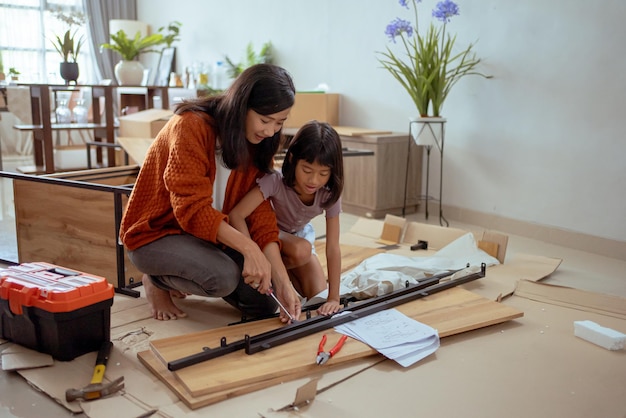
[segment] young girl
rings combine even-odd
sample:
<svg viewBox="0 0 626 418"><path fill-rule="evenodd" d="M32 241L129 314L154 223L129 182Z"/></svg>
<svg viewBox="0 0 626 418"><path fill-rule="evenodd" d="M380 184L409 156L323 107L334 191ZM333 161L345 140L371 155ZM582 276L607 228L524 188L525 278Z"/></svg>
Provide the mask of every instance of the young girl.
<svg viewBox="0 0 626 418"><path fill-rule="evenodd" d="M279 230L279 237L282 243L281 253L285 266L289 271L294 286L301 295L311 298L327 287L325 277L320 263L314 252L315 233L310 223L311 219L325 211L326 221L326 252L328 276L328 297L326 303L319 308L318 313L326 315L339 311L339 287L341 268L341 254L339 242L339 215L341 211L341 195L343 188L343 163L341 142L338 134L329 124L312 121L302 126L287 145L288 149L282 167L282 173L275 171L257 180L258 186L250 191L229 213L229 223L243 233L248 234L246 219L260 204L269 199L275 211Z"/></svg>

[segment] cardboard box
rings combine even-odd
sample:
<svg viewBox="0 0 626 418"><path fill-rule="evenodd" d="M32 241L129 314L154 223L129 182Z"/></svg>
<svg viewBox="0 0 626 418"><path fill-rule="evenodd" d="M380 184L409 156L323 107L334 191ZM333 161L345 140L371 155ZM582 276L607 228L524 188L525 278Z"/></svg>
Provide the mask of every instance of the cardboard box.
<svg viewBox="0 0 626 418"><path fill-rule="evenodd" d="M119 136L130 137L155 138L158 133L169 120L173 114L173 112L169 110L157 109L148 109L139 112L124 116L119 118Z"/></svg>
<svg viewBox="0 0 626 418"><path fill-rule="evenodd" d="M110 340L110 309L113 303L114 289L105 278L42 262L33 262L10 267L0 271L0 337L38 351L52 355L56 360L67 361L89 352L98 350L103 343Z"/></svg>
<svg viewBox="0 0 626 418"><path fill-rule="evenodd" d="M310 120L316 120L322 122L326 122L332 125L339 125L339 94L315 93L296 93L295 103L290 112L290 115L286 121L284 127L289 128L298 128Z"/></svg>
<svg viewBox="0 0 626 418"><path fill-rule="evenodd" d="M117 139L118 142L129 156L132 164L142 165L148 150L155 138L128 137L124 137L120 136Z"/></svg>

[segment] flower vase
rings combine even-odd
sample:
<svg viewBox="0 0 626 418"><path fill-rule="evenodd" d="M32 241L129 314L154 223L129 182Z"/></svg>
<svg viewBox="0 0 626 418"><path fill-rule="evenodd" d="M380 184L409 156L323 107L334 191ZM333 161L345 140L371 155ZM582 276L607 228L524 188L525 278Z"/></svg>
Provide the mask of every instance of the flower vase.
<svg viewBox="0 0 626 418"><path fill-rule="evenodd" d="M76 99L76 103L74 107L72 112L75 122L80 124L84 124L88 123L88 118L89 118L87 106L86 108L84 99Z"/></svg>
<svg viewBox="0 0 626 418"><path fill-rule="evenodd" d="M417 145L426 146L432 146L434 145L440 148L442 147L443 140L445 132L445 127L446 119L441 117L419 117L417 118L411 118L410 127L411 136Z"/></svg>
<svg viewBox="0 0 626 418"><path fill-rule="evenodd" d="M65 80L65 84L68 85L72 82L76 85L79 74L79 68L77 62L60 62L60 74L63 80Z"/></svg>
<svg viewBox="0 0 626 418"><path fill-rule="evenodd" d="M140 86L143 80L144 68L142 64L138 61L132 60L133 61L121 60L114 68L115 75L119 85L136 86Z"/></svg>
<svg viewBox="0 0 626 418"><path fill-rule="evenodd" d="M58 99L57 106L55 110L56 120L56 124L67 124L71 123L72 119L72 112L68 105L67 100Z"/></svg>

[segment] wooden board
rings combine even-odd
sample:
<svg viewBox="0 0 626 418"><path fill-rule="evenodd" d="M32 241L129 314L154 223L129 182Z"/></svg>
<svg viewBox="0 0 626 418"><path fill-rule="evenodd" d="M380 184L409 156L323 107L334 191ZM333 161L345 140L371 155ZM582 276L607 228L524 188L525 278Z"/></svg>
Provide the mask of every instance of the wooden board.
<svg viewBox="0 0 626 418"><path fill-rule="evenodd" d="M348 126L335 126L333 127L339 135L344 136L354 136L375 135L379 135L392 134L392 131L384 130L377 130Z"/></svg>
<svg viewBox="0 0 626 418"><path fill-rule="evenodd" d="M162 380L192 409L233 396L273 385L278 382L290 380L318 372L320 367L315 362L318 343L325 332L328 336L328 344L333 344L340 336L332 330L326 330L253 355L246 355L243 350L173 372L168 372L165 365L169 362L201 351L203 347L218 347L222 336L229 342L241 339L246 335L256 335L280 326L276 319L267 320L221 328L181 336L151 341L151 352L142 352L137 355L150 370ZM523 316L521 311L487 299L461 288L455 288L397 307L399 311L438 330L440 338L503 322ZM323 367L335 367L360 358L377 354L375 350L358 341L349 339L338 354ZM155 364L155 359L162 365Z"/></svg>

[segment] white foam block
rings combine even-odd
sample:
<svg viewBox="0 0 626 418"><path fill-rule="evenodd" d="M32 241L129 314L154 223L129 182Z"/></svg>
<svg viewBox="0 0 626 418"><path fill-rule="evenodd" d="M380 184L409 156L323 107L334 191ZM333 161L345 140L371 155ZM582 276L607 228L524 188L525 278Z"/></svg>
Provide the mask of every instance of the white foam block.
<svg viewBox="0 0 626 418"><path fill-rule="evenodd" d="M574 334L578 337L605 348L609 350L619 350L624 348L626 343L626 334L617 331L609 328L603 327L592 321L587 320L583 321L574 321Z"/></svg>

